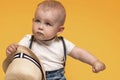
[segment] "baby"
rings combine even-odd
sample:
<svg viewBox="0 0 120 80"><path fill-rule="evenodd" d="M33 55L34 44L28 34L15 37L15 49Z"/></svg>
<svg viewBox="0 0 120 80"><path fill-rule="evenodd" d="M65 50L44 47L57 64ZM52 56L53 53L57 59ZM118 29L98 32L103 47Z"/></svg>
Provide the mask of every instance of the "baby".
<svg viewBox="0 0 120 80"><path fill-rule="evenodd" d="M8 55L13 53L17 50L18 46L18 45L22 45L27 47L31 49L40 60L43 64L46 72L46 80L66 80L65 76L64 75L64 69L65 65L66 55L68 55L74 58L75 59L79 60L92 66L92 71L96 73L105 69L105 65L99 60L90 53L87 51L78 47L74 44L68 40L62 37L58 36L59 34L63 32L64 28L64 24L66 16L66 12L64 7L63 6L59 1L53 0L46 0L38 4L38 5L36 10L35 13L32 24L32 33L34 34L29 34L25 35L21 41L17 44L16 43L9 45L6 49L6 54Z"/></svg>

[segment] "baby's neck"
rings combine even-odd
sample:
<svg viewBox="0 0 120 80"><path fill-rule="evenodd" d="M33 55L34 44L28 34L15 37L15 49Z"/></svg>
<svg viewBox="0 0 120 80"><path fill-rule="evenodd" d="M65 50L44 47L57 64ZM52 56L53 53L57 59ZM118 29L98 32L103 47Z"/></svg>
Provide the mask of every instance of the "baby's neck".
<svg viewBox="0 0 120 80"><path fill-rule="evenodd" d="M49 45L53 43L53 42L58 40L58 38L59 37L55 36L53 38L46 40L36 40L37 43L41 43L47 45Z"/></svg>
<svg viewBox="0 0 120 80"><path fill-rule="evenodd" d="M53 38L46 40L42 40L45 41L50 41L56 38L58 36L54 36Z"/></svg>

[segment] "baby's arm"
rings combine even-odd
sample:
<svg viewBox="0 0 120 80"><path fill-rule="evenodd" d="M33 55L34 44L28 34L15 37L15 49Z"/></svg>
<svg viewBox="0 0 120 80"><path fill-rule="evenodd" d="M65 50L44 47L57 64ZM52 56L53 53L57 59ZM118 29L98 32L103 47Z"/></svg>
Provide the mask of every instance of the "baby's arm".
<svg viewBox="0 0 120 80"><path fill-rule="evenodd" d="M87 51L77 47L74 47L70 54L69 55L74 58L86 63L92 66L93 73L94 71L96 73L105 69L105 67L104 63L103 63L100 61L95 57Z"/></svg>
<svg viewBox="0 0 120 80"><path fill-rule="evenodd" d="M8 55L13 53L16 52L18 45L19 44L13 43L15 44L10 44L6 49L6 54L8 57Z"/></svg>

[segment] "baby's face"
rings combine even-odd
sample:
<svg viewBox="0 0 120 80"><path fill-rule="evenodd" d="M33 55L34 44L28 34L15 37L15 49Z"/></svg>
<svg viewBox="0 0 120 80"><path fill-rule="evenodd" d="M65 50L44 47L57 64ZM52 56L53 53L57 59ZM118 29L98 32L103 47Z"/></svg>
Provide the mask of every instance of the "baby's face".
<svg viewBox="0 0 120 80"><path fill-rule="evenodd" d="M36 10L35 16L33 20L33 29L32 27L33 34L37 40L48 40L56 36L61 30L62 29L64 28L61 26L59 26L58 19L59 15L58 17L58 13L57 10L52 10L54 9L50 10L44 10L40 7L38 7L37 12Z"/></svg>

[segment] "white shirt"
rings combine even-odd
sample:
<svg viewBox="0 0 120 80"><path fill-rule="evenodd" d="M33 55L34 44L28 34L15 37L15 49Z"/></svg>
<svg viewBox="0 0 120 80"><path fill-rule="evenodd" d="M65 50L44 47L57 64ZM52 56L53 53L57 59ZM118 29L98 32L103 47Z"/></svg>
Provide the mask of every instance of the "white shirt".
<svg viewBox="0 0 120 80"><path fill-rule="evenodd" d="M35 54L43 64L43 65L45 69L45 71L50 71L59 69L65 67L63 66L64 60L64 50L62 40L58 38L55 38L55 39L48 41L41 41L38 43L35 41L33 41L31 50L32 50L34 54L35 52ZM30 33L29 35L25 35L21 41L20 40L19 45L23 45L24 46L29 47L31 38L31 37ZM69 54L75 46L74 44L69 41L65 39L64 39L66 47L66 53Z"/></svg>

